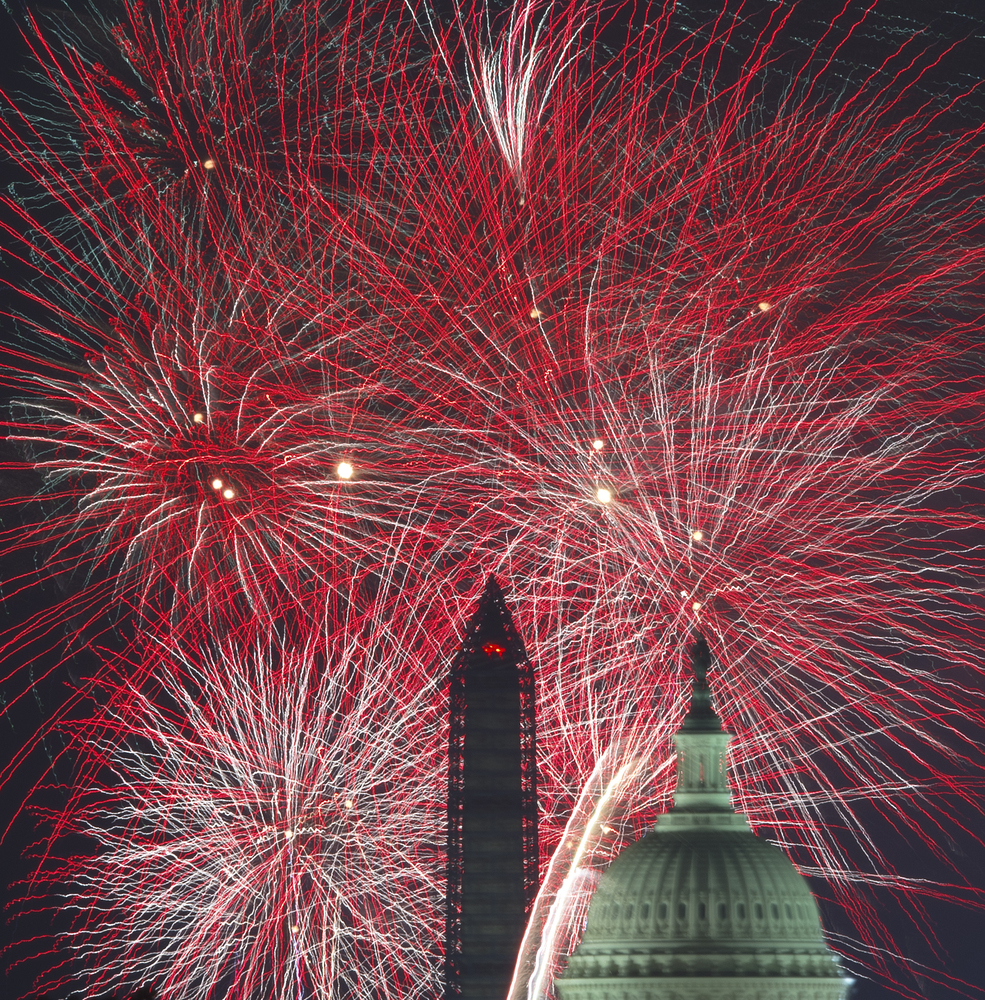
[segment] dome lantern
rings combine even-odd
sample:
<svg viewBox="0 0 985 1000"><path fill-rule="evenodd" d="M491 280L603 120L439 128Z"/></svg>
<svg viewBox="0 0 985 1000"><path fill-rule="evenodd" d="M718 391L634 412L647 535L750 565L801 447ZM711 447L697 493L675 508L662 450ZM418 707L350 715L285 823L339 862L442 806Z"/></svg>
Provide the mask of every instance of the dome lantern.
<svg viewBox="0 0 985 1000"><path fill-rule="evenodd" d="M710 661L710 654L706 641L700 638L691 649L692 666L694 671L690 709L674 739L677 755L677 786L674 799L674 809L666 816L677 818L677 814L733 813L730 798L727 762L725 757L731 735L722 730L721 721L712 708L707 672Z"/></svg>
<svg viewBox="0 0 985 1000"><path fill-rule="evenodd" d="M730 738L713 709L707 675L711 659L707 644L700 638L691 649L693 678L690 710L674 738L678 756L674 805L643 838L621 852L605 872L593 897L583 938L556 984L561 1000L842 1000L847 982L835 956L825 944L818 908L807 883L780 849L756 837L744 816L731 808L726 752Z"/></svg>

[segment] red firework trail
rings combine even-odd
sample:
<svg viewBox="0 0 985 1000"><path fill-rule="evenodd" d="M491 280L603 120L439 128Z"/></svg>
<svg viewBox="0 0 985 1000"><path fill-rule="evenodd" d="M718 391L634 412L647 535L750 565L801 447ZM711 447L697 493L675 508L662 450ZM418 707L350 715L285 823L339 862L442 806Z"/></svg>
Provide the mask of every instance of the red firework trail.
<svg viewBox="0 0 985 1000"><path fill-rule="evenodd" d="M44 548L49 573L67 578L66 605L40 613L28 631L99 621L111 593L124 597L141 629L161 642L203 620L222 635L289 618L314 631L385 609L395 642L387 674L429 699L486 572L506 578L540 679L542 842L553 851L580 794L579 816L621 775L599 846L581 858L580 879L667 799L640 761L663 761L683 707L677 670L683 647L698 626L716 649L718 707L738 738L734 766L742 808L825 883L855 929L837 944L867 970L911 992L902 956L875 913L875 889L898 895L924 936L924 894L979 901L960 873L937 885L899 867L871 829L891 825L938 855L938 830L958 830L981 780L981 563L971 496L980 448L981 213L973 189L979 131L952 131L953 107L921 98L937 56L908 39L871 70L845 70L865 18L845 12L791 71L787 6L757 24L733 4L692 35L687 12L658 6L628 45L613 44L616 23L565 4L545 13L521 4L502 23L389 7L341 15L308 3L245 15L236 6L203 4L194 9L126 7L118 20L31 31L52 99L11 105L2 136L37 194L8 199L8 237L37 276L20 320L18 407L10 431L48 481L46 516L6 544ZM434 803L442 797L438 725L406 758ZM123 685L113 740L161 709ZM566 939L577 931L579 907L568 902Z"/></svg>

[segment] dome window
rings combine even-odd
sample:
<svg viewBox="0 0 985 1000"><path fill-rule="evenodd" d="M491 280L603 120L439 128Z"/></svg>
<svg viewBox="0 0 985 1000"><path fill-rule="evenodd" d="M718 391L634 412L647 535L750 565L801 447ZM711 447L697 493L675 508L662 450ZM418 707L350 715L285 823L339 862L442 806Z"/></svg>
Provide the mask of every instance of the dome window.
<svg viewBox="0 0 985 1000"><path fill-rule="evenodd" d="M792 913L791 906L789 902L784 904L785 914L787 919L790 920L792 919Z"/></svg>
<svg viewBox="0 0 985 1000"><path fill-rule="evenodd" d="M718 903L718 916L719 920L723 921L727 920L727 916L728 912L726 904L723 902Z"/></svg>
<svg viewBox="0 0 985 1000"><path fill-rule="evenodd" d="M686 919L687 913L687 906L686 902L682 901L678 903L678 918L682 920Z"/></svg>
<svg viewBox="0 0 985 1000"><path fill-rule="evenodd" d="M698 919L702 921L706 920L706 905L704 902L700 902L698 908Z"/></svg>
<svg viewBox="0 0 985 1000"><path fill-rule="evenodd" d="M620 913L620 904L617 902L612 904L611 913L611 920L618 920Z"/></svg>
<svg viewBox="0 0 985 1000"><path fill-rule="evenodd" d="M632 917L634 908L633 904L629 903L626 908L625 917L626 920L630 920Z"/></svg>
<svg viewBox="0 0 985 1000"><path fill-rule="evenodd" d="M772 919L777 920L779 919L779 910L777 905L775 902L770 904L770 910Z"/></svg>
<svg viewBox="0 0 985 1000"><path fill-rule="evenodd" d="M668 908L667 903L663 902L659 904L658 914L660 920L666 920L668 913Z"/></svg>
<svg viewBox="0 0 985 1000"><path fill-rule="evenodd" d="M644 903L641 907L641 919L644 921L648 921L650 914L650 903Z"/></svg>
<svg viewBox="0 0 985 1000"><path fill-rule="evenodd" d="M763 907L761 903L757 902L754 907L755 917L758 920L764 920L764 914Z"/></svg>
<svg viewBox="0 0 985 1000"><path fill-rule="evenodd" d="M744 903L737 903L736 910L738 918L743 921L746 919L746 908Z"/></svg>

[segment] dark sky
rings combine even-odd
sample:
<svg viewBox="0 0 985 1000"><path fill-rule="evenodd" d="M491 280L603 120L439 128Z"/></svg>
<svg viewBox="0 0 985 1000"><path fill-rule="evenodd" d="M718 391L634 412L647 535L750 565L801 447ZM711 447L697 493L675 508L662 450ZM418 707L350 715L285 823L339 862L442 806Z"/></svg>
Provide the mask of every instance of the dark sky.
<svg viewBox="0 0 985 1000"><path fill-rule="evenodd" d="M913 983L930 1000L948 1000L963 996L985 996L985 915L957 905L945 898L927 903L929 935L937 935L936 947L907 927L896 903L887 895L876 898L886 924L900 930L899 944L914 959L968 981L981 992L956 992L917 978ZM896 31L929 22L928 38L938 41L978 34L950 56L928 83L928 87L957 84L985 71L985 4L978 0L956 2L924 0L889 0L879 5L880 17ZM33 693L0 719L0 758L6 760L17 754L72 691L64 667L38 683ZM60 747L53 738L38 746L25 764L2 790L0 813L4 826L17 815L34 782L46 771ZM927 879L944 875L944 868L932 860L926 844L907 842L873 813L873 832L887 847L902 869L926 872ZM33 837L33 818L21 812L3 843L0 883L6 884L30 870L21 858ZM840 2L800 0L789 46L792 60L797 49L796 38L812 39L844 5ZM950 836L943 848L974 884L985 888L985 848L970 831L967 836ZM0 21L0 85L6 91L18 86L17 70L25 56L8 13ZM0 620L6 628L35 609L38 602L57 600L61 595L50 588L8 600ZM886 32L876 29L861 36L845 55L860 64L877 59L885 44ZM5 705L14 686L21 686L38 648L23 648L12 653L3 672L15 671L17 679L3 691ZM46 921L10 918L3 926L2 944L44 931ZM27 994L29 979L27 969L7 969L2 996L15 1000ZM30 475L1 474L0 498L34 490ZM897 993L885 987L861 980L851 993L851 1000L886 1000ZM21 569L19 560L0 554L0 578L8 579ZM826 922L834 929L844 928L844 919L834 907L825 907ZM34 665L35 675L44 674L48 659L40 655ZM0 164L0 182L6 185L12 176L8 166ZM62 781L72 780L67 763L55 771ZM3 514L4 528L15 524L16 511ZM969 107L969 115L980 115L985 98ZM717 9L709 0L701 0L689 8ZM17 272L6 266L7 278L17 281ZM8 457L0 443L0 462ZM773 5L762 0L758 5L767 10ZM49 799L57 805L57 794Z"/></svg>

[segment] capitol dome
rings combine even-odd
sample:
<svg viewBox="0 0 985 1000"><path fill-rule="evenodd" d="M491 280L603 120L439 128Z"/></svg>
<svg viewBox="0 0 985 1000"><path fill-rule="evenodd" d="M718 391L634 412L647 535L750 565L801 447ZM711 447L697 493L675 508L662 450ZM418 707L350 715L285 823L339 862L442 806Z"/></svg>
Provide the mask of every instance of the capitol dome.
<svg viewBox="0 0 985 1000"><path fill-rule="evenodd" d="M729 740L712 708L705 673L708 661L707 647L700 640L694 650L695 678L691 709L675 739L678 752L678 780L674 806L643 838L623 851L606 871L591 902L584 937L556 983L561 1000L840 1000L848 981L824 939L818 908L806 882L781 850L756 837L744 816L731 809L725 753Z"/></svg>

